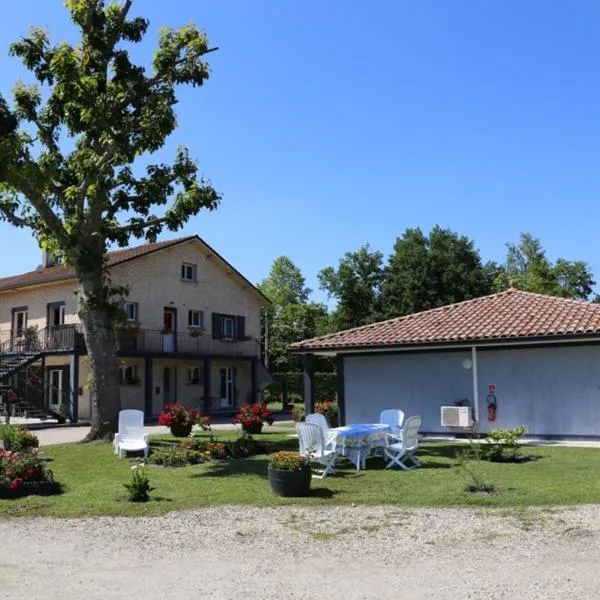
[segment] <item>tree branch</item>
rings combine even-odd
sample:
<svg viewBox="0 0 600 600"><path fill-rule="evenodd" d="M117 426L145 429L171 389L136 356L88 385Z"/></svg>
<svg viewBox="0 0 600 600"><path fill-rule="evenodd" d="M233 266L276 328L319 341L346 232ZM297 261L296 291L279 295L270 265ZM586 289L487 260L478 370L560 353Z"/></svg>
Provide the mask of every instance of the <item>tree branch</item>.
<svg viewBox="0 0 600 600"><path fill-rule="evenodd" d="M13 171L10 178L13 186L28 198L29 201L34 207L47 226L58 239L65 245L68 239L68 235L60 219L53 211L36 189L25 179Z"/></svg>

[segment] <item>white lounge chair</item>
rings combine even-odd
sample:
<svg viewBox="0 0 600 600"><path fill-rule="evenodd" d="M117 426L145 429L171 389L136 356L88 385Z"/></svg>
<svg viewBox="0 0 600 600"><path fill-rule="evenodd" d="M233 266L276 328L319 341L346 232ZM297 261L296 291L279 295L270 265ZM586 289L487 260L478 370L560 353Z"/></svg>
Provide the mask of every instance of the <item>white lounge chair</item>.
<svg viewBox="0 0 600 600"><path fill-rule="evenodd" d="M406 470L421 466L421 464L414 455L418 448L418 432L421 422L421 416L414 416L407 419L403 429L401 438L388 433L387 440L387 445L383 447L384 453L384 457L388 462L385 468L389 468L396 465ZM404 460L409 459L413 464L409 467Z"/></svg>
<svg viewBox="0 0 600 600"><path fill-rule="evenodd" d="M404 411L397 409L387 409L380 412L379 422L383 424L389 425L391 429L391 434L397 437L401 437L401 431L404 420Z"/></svg>
<svg viewBox="0 0 600 600"><path fill-rule="evenodd" d="M314 462L320 463L323 467L323 472L316 477L323 479L327 474L334 474L334 465L336 457L336 451L325 449L326 439L322 429L319 425L312 423L296 423L296 429L299 439L299 450L300 454Z"/></svg>
<svg viewBox="0 0 600 600"><path fill-rule="evenodd" d="M329 432L329 425L326 418L323 414L319 413L311 413L306 416L305 422L310 423L316 424L320 426L326 438Z"/></svg>
<svg viewBox="0 0 600 600"><path fill-rule="evenodd" d="M144 433L144 412L139 410L129 409L120 411L119 416L119 425L118 432L115 436L113 443L113 447L114 451L120 458L128 452L143 451L146 458L149 452L149 435Z"/></svg>

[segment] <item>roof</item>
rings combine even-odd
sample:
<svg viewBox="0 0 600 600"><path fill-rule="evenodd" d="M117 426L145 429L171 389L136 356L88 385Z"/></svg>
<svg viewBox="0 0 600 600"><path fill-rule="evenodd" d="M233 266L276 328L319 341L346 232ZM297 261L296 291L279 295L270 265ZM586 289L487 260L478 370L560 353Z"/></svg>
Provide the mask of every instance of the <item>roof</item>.
<svg viewBox="0 0 600 600"><path fill-rule="evenodd" d="M445 345L479 342L507 342L525 339L598 336L600 332L600 305L586 302L521 291L513 288L503 292L328 335L299 342L293 345L294 351L329 351L350 349L397 348L416 346Z"/></svg>
<svg viewBox="0 0 600 600"><path fill-rule="evenodd" d="M249 287L260 299L262 304L270 304L270 300L227 261L203 240L199 236L193 235L164 241L154 242L108 252L108 266L112 267L180 244L195 240L201 244L208 258L216 258L215 262L225 271L234 275L244 287ZM0 293L28 287L57 282L75 280L75 273L73 268L62 265L56 265L49 267L40 266L36 270L21 274L0 279Z"/></svg>

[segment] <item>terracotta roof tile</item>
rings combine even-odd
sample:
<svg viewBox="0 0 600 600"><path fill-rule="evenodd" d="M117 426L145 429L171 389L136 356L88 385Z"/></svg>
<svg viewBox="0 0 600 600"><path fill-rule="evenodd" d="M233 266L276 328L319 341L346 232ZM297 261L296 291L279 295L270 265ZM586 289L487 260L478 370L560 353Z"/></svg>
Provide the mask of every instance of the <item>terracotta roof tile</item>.
<svg viewBox="0 0 600 600"><path fill-rule="evenodd" d="M29 286L72 279L75 277L74 270L68 267L57 265L50 267L40 267L33 271L18 275L0 279L0 292ZM108 253L108 263L110 267L141 256L149 254L155 251L187 241L196 238L196 236L188 236L170 240L152 243L148 243L133 247L126 248L114 251Z"/></svg>
<svg viewBox="0 0 600 600"><path fill-rule="evenodd" d="M293 345L293 350L325 350L395 346L446 344L479 341L508 340L557 336L581 336L600 335L600 304L596 304L521 291L512 288L507 291L447 306L303 341Z"/></svg>

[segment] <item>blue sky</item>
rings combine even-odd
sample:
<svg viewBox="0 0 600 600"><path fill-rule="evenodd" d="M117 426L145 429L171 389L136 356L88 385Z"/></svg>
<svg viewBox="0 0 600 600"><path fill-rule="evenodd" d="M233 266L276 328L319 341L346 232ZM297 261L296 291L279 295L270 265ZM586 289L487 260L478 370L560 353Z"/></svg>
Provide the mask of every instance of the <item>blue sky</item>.
<svg viewBox="0 0 600 600"><path fill-rule="evenodd" d="M151 20L151 29L135 56L148 63L155 46L158 27L195 21L221 49L210 56L212 76L204 88L180 90L179 127L163 153L168 159L178 144L185 144L224 198L218 212L198 214L183 230L183 234L198 233L255 283L265 277L275 256L286 254L300 266L311 288L317 288L316 273L366 242L387 254L406 227L430 228L436 223L473 238L484 259L503 260L506 241L516 241L522 230L540 237L550 258L586 259L600 281L598 226L600 222L600 76L598 71L600 2L581 0L575 3L552 3L540 0L493 2L469 1L323 0L177 0L154 2L135 1L131 14L143 14ZM5 4L0 32L0 91L5 95L18 78L30 78L16 59L7 57L7 45L34 24L48 28L54 40L76 39L61 1L29 0ZM0 277L28 270L39 264L39 251L30 234L0 223L3 255L0 259Z"/></svg>

